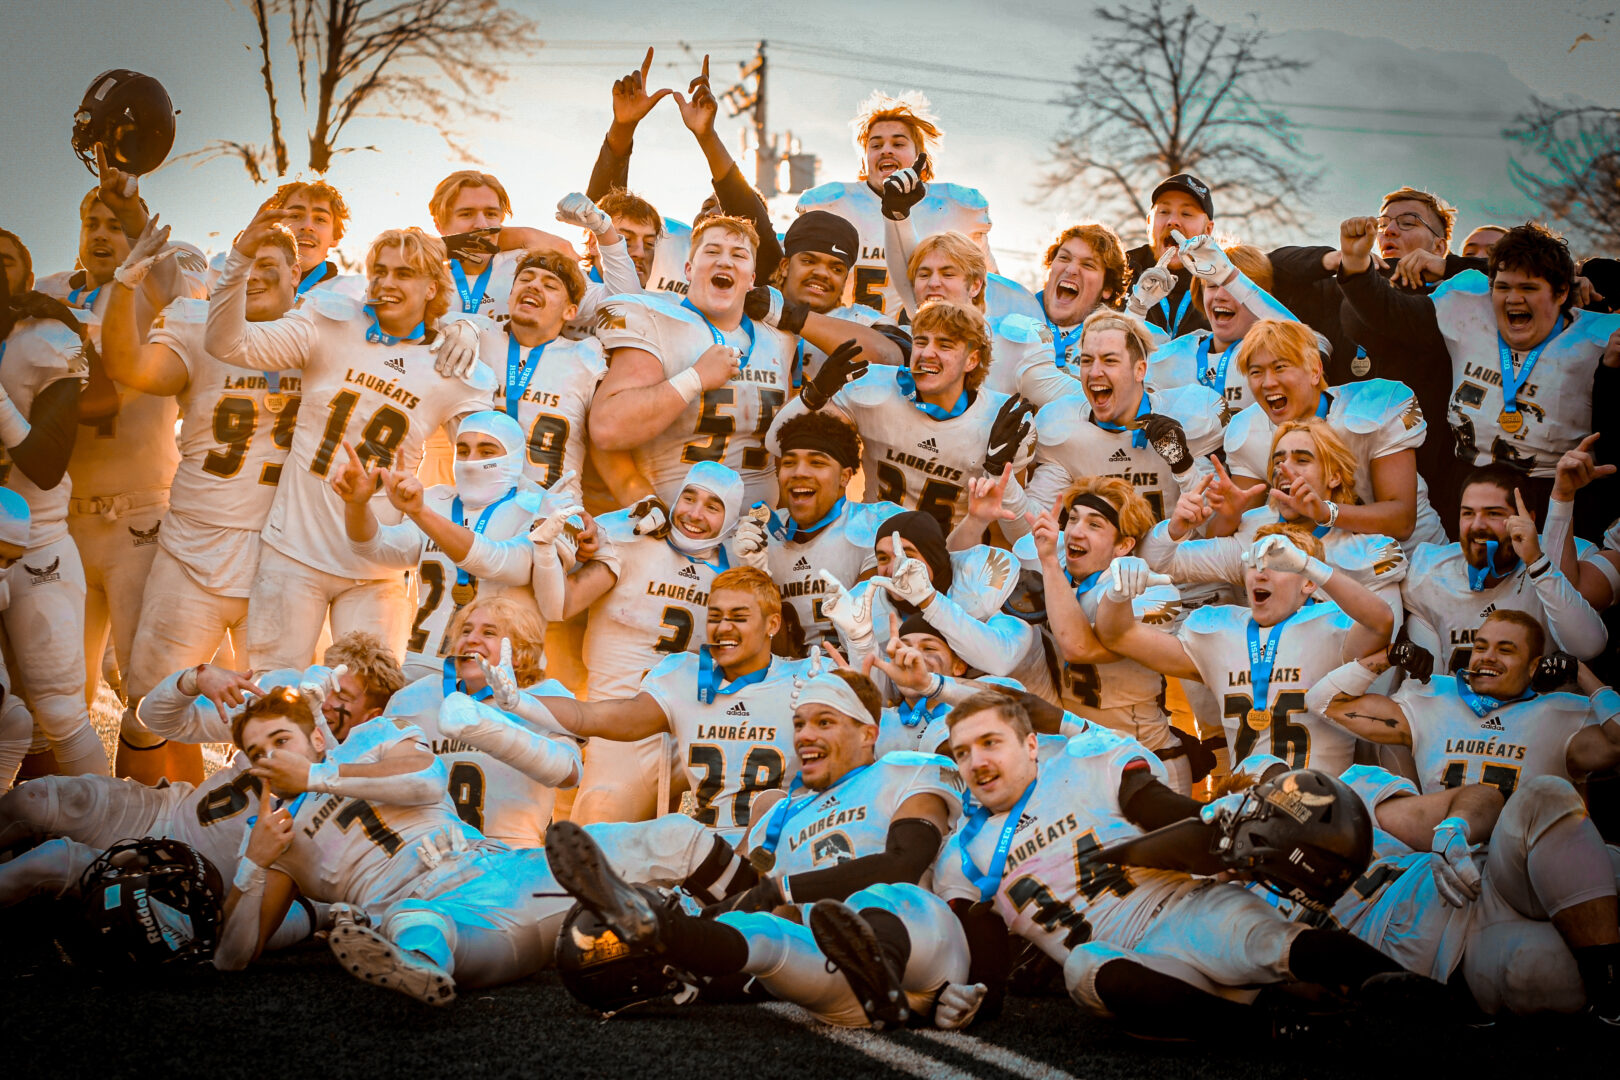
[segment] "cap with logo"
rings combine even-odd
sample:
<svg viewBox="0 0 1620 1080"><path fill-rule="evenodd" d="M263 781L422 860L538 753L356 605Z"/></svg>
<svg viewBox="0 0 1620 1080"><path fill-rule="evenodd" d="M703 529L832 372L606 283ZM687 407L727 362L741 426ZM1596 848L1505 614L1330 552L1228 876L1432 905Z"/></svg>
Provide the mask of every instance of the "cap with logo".
<svg viewBox="0 0 1620 1080"><path fill-rule="evenodd" d="M859 234L854 224L845 218L827 211L813 210L801 215L792 223L784 237L784 251L788 259L801 252L813 252L831 255L842 260L848 266L854 266L859 252Z"/></svg>
<svg viewBox="0 0 1620 1080"><path fill-rule="evenodd" d="M1150 202L1156 203L1163 193L1170 191L1180 191L1195 199L1201 206L1207 216L1213 219L1215 214L1211 192L1209 185L1193 174L1184 172L1172 175L1159 183L1152 191Z"/></svg>

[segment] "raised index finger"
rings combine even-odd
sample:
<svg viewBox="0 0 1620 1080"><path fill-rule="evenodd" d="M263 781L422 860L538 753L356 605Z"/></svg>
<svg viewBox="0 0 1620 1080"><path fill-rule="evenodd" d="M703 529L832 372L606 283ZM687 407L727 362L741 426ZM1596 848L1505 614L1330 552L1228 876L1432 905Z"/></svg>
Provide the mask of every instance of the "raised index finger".
<svg viewBox="0 0 1620 1080"><path fill-rule="evenodd" d="M654 54L654 48L649 46L639 70L644 85L651 66Z"/></svg>
<svg viewBox="0 0 1620 1080"><path fill-rule="evenodd" d="M1588 452L1592 446L1600 437L1600 433L1594 432L1583 439L1578 445L1576 449L1582 452Z"/></svg>
<svg viewBox="0 0 1620 1080"><path fill-rule="evenodd" d="M1530 514L1526 507L1519 489L1515 488L1514 493L1518 516L1529 518Z"/></svg>
<svg viewBox="0 0 1620 1080"><path fill-rule="evenodd" d="M274 798L268 781L261 781L260 788L259 811L259 819L269 825L269 815L273 813L274 808L273 804Z"/></svg>
<svg viewBox="0 0 1620 1080"><path fill-rule="evenodd" d="M702 63L701 78L704 83L709 82L709 55L705 53Z"/></svg>

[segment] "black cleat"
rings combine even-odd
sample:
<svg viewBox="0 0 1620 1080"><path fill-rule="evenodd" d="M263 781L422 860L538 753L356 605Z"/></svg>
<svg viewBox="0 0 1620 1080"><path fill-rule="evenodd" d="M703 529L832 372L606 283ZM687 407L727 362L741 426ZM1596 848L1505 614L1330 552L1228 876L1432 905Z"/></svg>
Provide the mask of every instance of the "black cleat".
<svg viewBox="0 0 1620 1080"><path fill-rule="evenodd" d="M899 976L889 964L870 925L853 909L841 901L826 899L814 903L809 915L809 926L818 945L829 960L840 969L874 1028L903 1027L909 1018L909 1012Z"/></svg>
<svg viewBox="0 0 1620 1080"><path fill-rule="evenodd" d="M568 821L556 821L547 830L545 845L547 861L560 886L611 928L625 942L656 949L660 943L658 918L654 908L642 891L626 882L609 865L595 841L583 827Z"/></svg>

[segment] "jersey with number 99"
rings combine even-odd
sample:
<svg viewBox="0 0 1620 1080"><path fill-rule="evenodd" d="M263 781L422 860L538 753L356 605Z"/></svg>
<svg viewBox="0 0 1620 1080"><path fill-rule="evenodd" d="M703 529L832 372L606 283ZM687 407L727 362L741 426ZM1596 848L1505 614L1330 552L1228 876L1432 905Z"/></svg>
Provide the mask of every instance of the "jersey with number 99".
<svg viewBox="0 0 1620 1080"><path fill-rule="evenodd" d="M793 745L792 698L795 678L807 678L811 661L773 657L766 677L731 694L716 694L712 703L704 703L698 698L700 656L685 653L665 659L642 682L641 691L651 696L665 714L697 805L695 818L735 844L752 822L752 802L760 791L784 787L799 768Z"/></svg>

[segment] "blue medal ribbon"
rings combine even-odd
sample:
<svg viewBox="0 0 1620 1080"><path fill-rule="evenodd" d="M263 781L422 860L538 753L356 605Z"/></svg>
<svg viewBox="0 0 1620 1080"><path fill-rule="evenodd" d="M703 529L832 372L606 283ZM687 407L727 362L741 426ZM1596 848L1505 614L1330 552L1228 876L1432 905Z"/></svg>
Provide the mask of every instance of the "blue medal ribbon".
<svg viewBox="0 0 1620 1080"><path fill-rule="evenodd" d="M1488 539L1485 543L1486 554L1484 566L1477 568L1465 561L1464 565L1470 590L1474 592L1483 592L1487 578L1492 577L1504 578L1513 573L1522 565L1522 561L1516 555L1514 563L1505 570L1499 572L1495 566L1496 555L1499 548L1499 541Z"/></svg>
<svg viewBox="0 0 1620 1080"><path fill-rule="evenodd" d="M296 290L296 295L302 296L311 289L329 276L336 276L336 268L329 262L323 262L312 269L303 276Z"/></svg>
<svg viewBox="0 0 1620 1080"><path fill-rule="evenodd" d="M1083 325L1075 327L1066 333L1062 332L1049 316L1045 316L1044 289L1035 295L1042 308L1043 316L1054 338L1055 362L1058 369L1067 369L1066 355L1068 350L1079 338L1083 329Z"/></svg>
<svg viewBox="0 0 1620 1080"><path fill-rule="evenodd" d="M802 386L803 380L804 356L804 343L801 338L796 345L791 377L791 385L796 389Z"/></svg>
<svg viewBox="0 0 1620 1080"><path fill-rule="evenodd" d="M1097 571L1088 575L1083 579L1077 582L1065 566L1064 573L1070 585L1075 587L1075 596L1077 601L1094 587L1102 576L1102 571Z"/></svg>
<svg viewBox="0 0 1620 1080"><path fill-rule="evenodd" d="M475 535L482 535L487 527L494 513L500 506L514 498L519 491L515 485L502 497L483 509L472 528ZM452 502L453 519L456 523L465 527L464 511L461 496L457 493ZM456 574L456 585L465 586L471 583L471 575L464 569L457 565Z"/></svg>
<svg viewBox="0 0 1620 1080"><path fill-rule="evenodd" d="M919 400L917 394L914 378L908 368L902 367L896 370L896 382L903 395L919 410L932 419L940 421L953 419L963 414L971 403L971 397L965 389L952 408L948 410L943 407Z"/></svg>
<svg viewBox="0 0 1620 1080"><path fill-rule="evenodd" d="M1330 526L1325 524L1318 524L1312 530L1312 535L1320 539L1325 537L1330 532ZM1289 520L1279 514L1278 519L1278 523L1283 524L1289 524Z"/></svg>
<svg viewBox="0 0 1620 1080"><path fill-rule="evenodd" d="M697 699L704 704L712 704L717 695L727 696L732 695L749 686L762 682L769 673L771 664L752 673L738 677L728 685L723 685L724 673L714 662L709 646L705 644L699 648L699 665Z"/></svg>
<svg viewBox="0 0 1620 1080"><path fill-rule="evenodd" d="M698 315L710 331L714 345L726 345L723 333L713 323L690 299L690 297L682 300L682 306ZM753 321L745 315L740 324L749 341L748 350L739 358L739 369L746 369L756 345L756 331Z"/></svg>
<svg viewBox="0 0 1620 1080"><path fill-rule="evenodd" d="M1516 697L1505 700L1475 693L1468 684L1465 673L1459 673L1455 679L1459 696L1477 717L1483 719L1490 713L1507 705L1530 700L1537 696L1534 690L1529 688Z"/></svg>
<svg viewBox="0 0 1620 1080"><path fill-rule="evenodd" d="M1131 445L1137 449L1146 448L1148 444L1145 430L1137 426L1131 433ZM1109 423L1101 420L1093 413L1091 417L1092 423L1105 430L1113 432L1123 432L1129 429L1125 425ZM1137 421L1151 412L1151 404L1147 393L1144 387L1136 415Z"/></svg>
<svg viewBox="0 0 1620 1080"><path fill-rule="evenodd" d="M847 498L841 496L827 514L809 526L799 526L796 520L790 516L783 527L783 534L781 539L792 540L800 533L807 535L814 534L836 521L842 514L846 508Z"/></svg>
<svg viewBox="0 0 1620 1080"><path fill-rule="evenodd" d="M1325 390L1320 393L1315 412L1315 416L1320 419L1325 419L1327 416L1332 403L1332 396Z"/></svg>
<svg viewBox="0 0 1620 1080"><path fill-rule="evenodd" d="M994 850L988 870L981 873L972 859L969 848L972 842L983 829L991 814L987 807L977 804L967 813L959 839L962 869L965 876L978 889L981 901L989 901L994 897L1005 872L1005 867L1014 834L1022 818L1023 811L1035 792L1038 782L1037 776L1009 812Z"/></svg>
<svg viewBox="0 0 1620 1080"><path fill-rule="evenodd" d="M460 296L462 312L466 314L476 314L480 308L493 268L495 257L491 256L473 285L469 287L465 273L459 261L455 259L449 260L450 270Z"/></svg>
<svg viewBox="0 0 1620 1080"><path fill-rule="evenodd" d="M1222 353L1215 368L1210 369L1209 356L1214 338L1211 334L1202 339L1198 347L1197 356L1196 375L1199 382L1206 387L1224 396L1229 365L1240 342L1233 342Z"/></svg>
<svg viewBox="0 0 1620 1080"><path fill-rule="evenodd" d="M930 708L927 697L919 697L914 701L906 701L903 697L897 708L899 719L904 727L910 728L932 721L949 710L949 705L943 700Z"/></svg>
<svg viewBox="0 0 1620 1080"><path fill-rule="evenodd" d="M1172 321L1171 311L1168 297L1160 300L1158 306L1164 320L1164 326L1172 338L1178 336L1179 326L1190 305L1191 299L1191 293L1190 289L1183 294Z"/></svg>
<svg viewBox="0 0 1620 1080"><path fill-rule="evenodd" d="M1259 626L1253 618L1248 621L1247 632L1247 644L1250 669L1251 701L1254 709L1261 710L1268 709L1270 704L1270 685L1275 662L1286 625L1294 616L1295 612L1272 627L1271 633L1263 648L1259 640Z"/></svg>
<svg viewBox="0 0 1620 1080"><path fill-rule="evenodd" d="M456 675L456 657L446 657L443 662L442 689L443 696L447 697L454 692L468 693L466 686ZM469 693L473 700L477 701L490 700L493 696L492 688L487 686L482 690L476 693Z"/></svg>
<svg viewBox="0 0 1620 1080"><path fill-rule="evenodd" d="M88 310L92 309L99 296L101 289L100 285L89 293L81 305L80 298L88 286L88 277L85 284L72 290L68 299L68 306L80 308Z"/></svg>
<svg viewBox="0 0 1620 1080"><path fill-rule="evenodd" d="M505 384L505 412L515 420L519 419L519 403L531 383L549 341L530 349L525 359L522 354L522 348L508 328L508 348Z"/></svg>
<svg viewBox="0 0 1620 1080"><path fill-rule="evenodd" d="M789 822L801 812L823 796L852 780L872 766L864 765L850 771L829 787L815 791L795 804L792 799L794 791L803 790L802 773L795 776L790 786L788 797L779 802L767 824L766 833L758 849L774 853L779 845L781 836Z"/></svg>
<svg viewBox="0 0 1620 1080"><path fill-rule="evenodd" d="M1548 336L1526 354L1525 359L1516 376L1513 369L1513 352L1498 331L1499 361L1505 412L1518 412L1517 396L1519 391L1528 380L1541 355L1565 329L1561 315L1557 324Z"/></svg>
<svg viewBox="0 0 1620 1080"><path fill-rule="evenodd" d="M380 328L378 317L373 306L368 304L363 309L372 322L366 333L366 337L369 342L390 345L397 345L403 340L417 340L426 335L425 322L420 322L403 338L389 335Z"/></svg>
<svg viewBox="0 0 1620 1080"><path fill-rule="evenodd" d="M301 806L311 793L307 791L299 794L288 804L278 797L274 797L274 804L273 809L281 809L285 807L291 817L295 817ZM247 826L250 831L256 824L259 817L255 814L246 819Z"/></svg>

